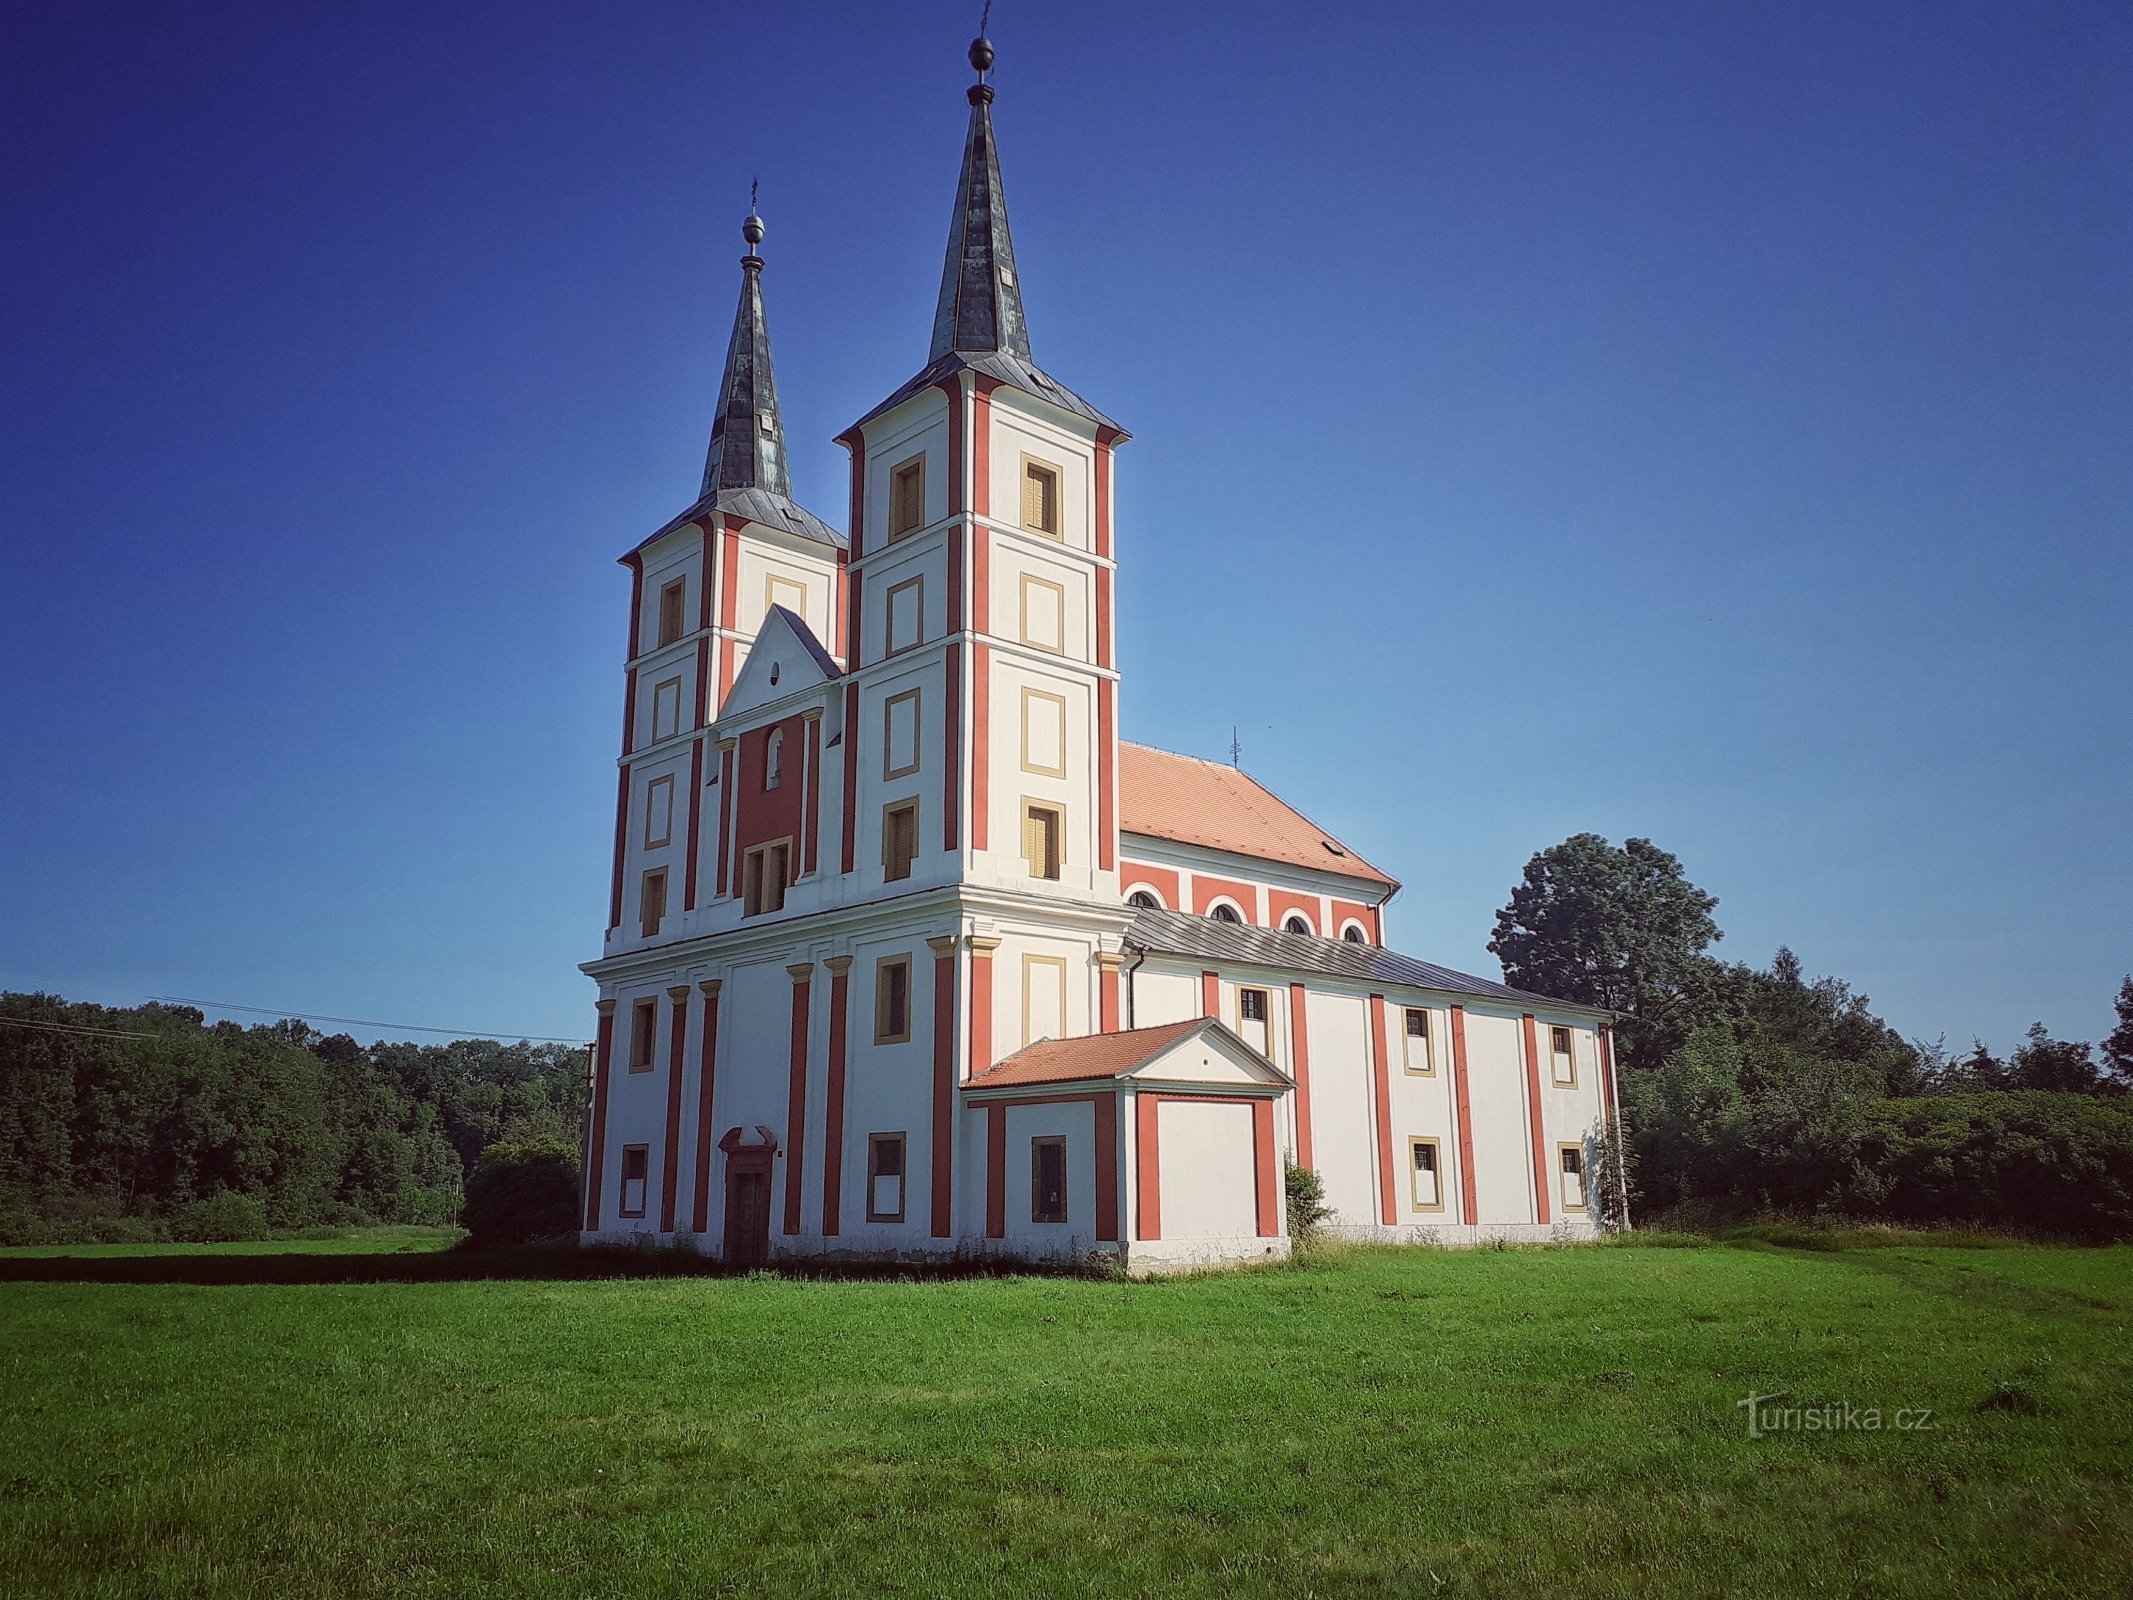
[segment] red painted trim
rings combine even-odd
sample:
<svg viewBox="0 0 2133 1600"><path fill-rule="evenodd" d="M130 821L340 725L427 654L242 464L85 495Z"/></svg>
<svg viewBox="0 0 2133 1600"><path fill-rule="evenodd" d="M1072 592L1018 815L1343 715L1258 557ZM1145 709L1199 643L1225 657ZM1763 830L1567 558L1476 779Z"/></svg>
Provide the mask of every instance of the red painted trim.
<svg viewBox="0 0 2133 1600"><path fill-rule="evenodd" d="M848 671L851 663L847 647L849 574L847 553L839 551L835 570L832 602L834 638L832 653L839 660L845 663Z"/></svg>
<svg viewBox="0 0 2133 1600"><path fill-rule="evenodd" d="M860 736L859 717L859 689L857 683L849 683L846 687L842 753L843 798L841 872L848 875L855 870L856 852L856 815Z"/></svg>
<svg viewBox="0 0 2133 1600"><path fill-rule="evenodd" d="M972 630L980 634L989 633L989 568L990 546L989 529L982 524L972 523L971 530L972 597L971 602Z"/></svg>
<svg viewBox="0 0 2133 1600"><path fill-rule="evenodd" d="M609 924L610 929L619 928L622 920L623 883L630 799L631 769L626 764L619 770Z"/></svg>
<svg viewBox="0 0 2133 1600"><path fill-rule="evenodd" d="M934 385L946 396L948 425L947 513L953 517L966 509L963 476L965 453L963 431L964 398L959 374L951 374ZM951 596L955 590L951 578Z"/></svg>
<svg viewBox="0 0 2133 1600"><path fill-rule="evenodd" d="M954 1085L953 1032L954 960L952 954L936 954L933 1002L934 1028L934 1068L931 1176L931 1233L936 1238L948 1238L952 1230L952 1156Z"/></svg>
<svg viewBox="0 0 2133 1600"><path fill-rule="evenodd" d="M965 544L969 528L968 523L960 523L948 529L946 553L947 575L946 631L951 637L963 630L965 615L963 584Z"/></svg>
<svg viewBox="0 0 2133 1600"><path fill-rule="evenodd" d="M715 564L711 518L706 518L701 527L701 549L699 587L699 630L709 630L712 625Z"/></svg>
<svg viewBox="0 0 2133 1600"><path fill-rule="evenodd" d="M1538 1066L1536 1020L1533 1014L1523 1014L1523 1045L1531 1144L1533 1153L1536 1213L1537 1222L1544 1225L1551 1221L1542 1104Z"/></svg>
<svg viewBox="0 0 2133 1600"><path fill-rule="evenodd" d="M625 702L623 713L622 755L626 757L634 752L635 710L637 694L637 670L633 667L626 671Z"/></svg>
<svg viewBox="0 0 2133 1600"><path fill-rule="evenodd" d="M710 637L706 635L698 639L696 657L697 663L694 726L700 729L707 726L712 718L709 697Z"/></svg>
<svg viewBox="0 0 2133 1600"><path fill-rule="evenodd" d="M1203 971L1201 975L1201 1017L1220 1019L1220 1000L1219 975L1212 971Z"/></svg>
<svg viewBox="0 0 2133 1600"><path fill-rule="evenodd" d="M1136 1172L1137 1238L1146 1241L1160 1240L1161 1232L1158 1120L1159 1101L1155 1096L1145 1093L1136 1096Z"/></svg>
<svg viewBox="0 0 2133 1600"><path fill-rule="evenodd" d="M971 406L972 416L972 459L973 463L971 509L977 516L990 516L990 392L995 383L982 377L975 377ZM983 616L982 601L978 615Z"/></svg>
<svg viewBox="0 0 2133 1600"><path fill-rule="evenodd" d="M946 684L945 745L943 817L943 850L954 851L958 846L960 815L961 776L961 671L963 652L961 643L951 642L944 660Z"/></svg>
<svg viewBox="0 0 2133 1600"><path fill-rule="evenodd" d="M1451 1010L1452 1048L1463 1223L1470 1226L1476 1223L1477 1209L1473 1154L1473 1141L1468 1088L1467 1056L1464 1007L1453 1006Z"/></svg>
<svg viewBox="0 0 2133 1600"><path fill-rule="evenodd" d="M1112 461L1112 448L1100 441L1095 450L1094 473L1094 490L1095 494L1094 523L1095 553L1100 559L1111 556L1111 521L1110 512ZM1100 657L1100 664L1110 664Z"/></svg>
<svg viewBox="0 0 2133 1600"><path fill-rule="evenodd" d="M702 775L704 744L702 737L692 741L689 785L690 793L687 809L688 835L685 860L684 909L696 909L700 848L700 827L699 823L700 801L703 785Z"/></svg>
<svg viewBox="0 0 2133 1600"><path fill-rule="evenodd" d="M633 553L621 559L631 570L632 584L630 611L626 643L626 661L632 661L642 653L640 646L642 626L642 601L644 577L641 556Z"/></svg>
<svg viewBox="0 0 2133 1600"><path fill-rule="evenodd" d="M972 984L969 1005L966 1079L975 1077L991 1066L993 1037L992 952L973 949L971 967Z"/></svg>
<svg viewBox="0 0 2133 1600"><path fill-rule="evenodd" d="M1098 568L1097 573L1097 607L1095 623L1096 643L1096 663L1100 668L1112 668L1112 571L1108 568Z"/></svg>
<svg viewBox="0 0 2133 1600"><path fill-rule="evenodd" d="M1614 1070L1611 1029L1602 1027L1596 1030L1598 1041L1601 1072L1602 1106L1602 1123L1611 1126L1615 1118L1615 1097Z"/></svg>
<svg viewBox="0 0 2133 1600"><path fill-rule="evenodd" d="M1117 1094L1092 1095L1095 1122L1096 1232L1100 1242L1117 1242L1119 1238L1118 1212L1119 1194Z"/></svg>
<svg viewBox="0 0 2133 1600"><path fill-rule="evenodd" d="M850 560L858 560L863 553L863 533L865 498L865 469L866 447L863 433L853 429L838 439L848 446L851 455L850 471L848 547ZM853 636L856 640L856 617Z"/></svg>
<svg viewBox="0 0 2133 1600"><path fill-rule="evenodd" d="M811 978L794 978L791 1006L787 1133L784 1142L788 1161L784 1202L783 1232L788 1235L798 1234L801 1224L807 1077L807 1053Z"/></svg>
<svg viewBox="0 0 2133 1600"><path fill-rule="evenodd" d="M1373 994L1369 996L1372 1062L1376 1101L1376 1130L1382 1222L1390 1227L1398 1222L1392 1143L1393 1137L1385 1001L1383 995Z"/></svg>
<svg viewBox="0 0 2133 1600"><path fill-rule="evenodd" d="M715 1078L719 1001L716 996L706 996L702 1003L702 1039L697 1118L697 1148L694 1184L692 1227L700 1235L708 1230L708 1221L715 1104Z"/></svg>
<svg viewBox="0 0 2133 1600"><path fill-rule="evenodd" d="M973 850L989 849L989 786L990 769L989 750L990 648L980 641L973 649L972 716L972 754L970 839ZM952 727L949 736L952 749L956 736Z"/></svg>
<svg viewBox="0 0 2133 1600"><path fill-rule="evenodd" d="M1099 1031L1108 1033L1120 1030L1121 988L1120 968L1108 964L1101 967L1099 973Z"/></svg>
<svg viewBox="0 0 2133 1600"><path fill-rule="evenodd" d="M823 1234L834 1237L840 1233L841 1181L844 1156L844 1105L846 1089L849 970L832 973L828 1042L828 1085L824 1133L825 1159L823 1182Z"/></svg>
<svg viewBox="0 0 2133 1600"><path fill-rule="evenodd" d="M721 709L731 689L736 673L735 663L736 645L734 640L727 638L721 640L719 646L719 678L717 700Z"/></svg>
<svg viewBox="0 0 2133 1600"><path fill-rule="evenodd" d="M1251 882L1226 878L1195 872L1192 885L1193 913L1202 916L1209 915L1216 899L1228 899L1236 905L1247 925L1260 925L1259 886Z"/></svg>
<svg viewBox="0 0 2133 1600"><path fill-rule="evenodd" d="M720 751L720 793L719 852L716 870L715 897L724 898L728 895L730 851L728 847L733 825L733 796L735 784L735 749L727 748Z"/></svg>
<svg viewBox="0 0 2133 1600"><path fill-rule="evenodd" d="M720 618L722 627L729 632L737 627L739 540L740 519L728 516L724 521L721 544ZM721 699L725 689L722 684Z"/></svg>
<svg viewBox="0 0 2133 1600"><path fill-rule="evenodd" d="M1144 884L1158 895L1164 908L1170 910L1184 910L1181 900L1182 891L1178 872L1136 861L1123 861L1120 868L1121 888L1129 891L1137 884Z"/></svg>
<svg viewBox="0 0 2133 1600"><path fill-rule="evenodd" d="M600 1016L596 1034L594 1080L592 1091L591 1125L585 1169L584 1226L587 1231L596 1231L600 1228L602 1187L604 1180L604 1160L613 1037L613 1017L610 1011Z"/></svg>
<svg viewBox="0 0 2133 1600"><path fill-rule="evenodd" d="M1302 983L1291 983L1289 1012L1293 1074L1297 1082L1296 1121L1299 1165L1314 1171L1308 1045L1307 987Z"/></svg>
<svg viewBox="0 0 2133 1600"><path fill-rule="evenodd" d="M688 1013L685 997L682 1002L670 1002L671 1013L666 1115L659 1225L661 1233L674 1231L679 1189L683 1084Z"/></svg>
<svg viewBox="0 0 2133 1600"><path fill-rule="evenodd" d="M1005 1182L1007 1105L1001 1101L987 1105L986 1236L998 1240L1005 1237Z"/></svg>
<svg viewBox="0 0 2133 1600"><path fill-rule="evenodd" d="M1280 1231L1278 1167L1275 1158L1273 1104L1266 1099L1255 1099L1252 1103L1257 1209L1257 1232L1260 1237L1276 1237Z"/></svg>
<svg viewBox="0 0 2133 1600"><path fill-rule="evenodd" d="M818 868L820 813L821 718L817 717L805 720L806 738L805 756L807 771L804 816L803 871L812 875Z"/></svg>
<svg viewBox="0 0 2133 1600"><path fill-rule="evenodd" d="M1115 738L1114 683L1106 678L1097 684L1098 734L1098 868L1109 872L1114 867L1117 856L1117 831L1115 815L1114 776L1116 742Z"/></svg>

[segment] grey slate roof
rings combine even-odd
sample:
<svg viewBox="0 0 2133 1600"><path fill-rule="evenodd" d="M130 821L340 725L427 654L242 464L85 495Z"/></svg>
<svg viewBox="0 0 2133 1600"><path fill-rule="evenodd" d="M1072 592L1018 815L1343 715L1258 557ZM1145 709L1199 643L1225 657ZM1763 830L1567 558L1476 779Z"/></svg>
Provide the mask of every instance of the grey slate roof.
<svg viewBox="0 0 2133 1600"><path fill-rule="evenodd" d="M697 521L714 512L735 515L839 549L847 549L847 537L785 497L762 489L722 489L707 495L663 525L635 548L642 549L690 521Z"/></svg>
<svg viewBox="0 0 2133 1600"><path fill-rule="evenodd" d="M1126 942L1147 952L1318 973L1366 982L1405 986L1510 1002L1561 1007L1569 1003L1425 962L1380 947L1311 935L1292 934L1166 910L1139 910L1126 935Z"/></svg>
<svg viewBox="0 0 2133 1600"><path fill-rule="evenodd" d="M743 283L725 364L717 412L714 418L702 488L706 497L724 489L758 488L789 499L791 487L760 281L763 260L752 251L742 258Z"/></svg>

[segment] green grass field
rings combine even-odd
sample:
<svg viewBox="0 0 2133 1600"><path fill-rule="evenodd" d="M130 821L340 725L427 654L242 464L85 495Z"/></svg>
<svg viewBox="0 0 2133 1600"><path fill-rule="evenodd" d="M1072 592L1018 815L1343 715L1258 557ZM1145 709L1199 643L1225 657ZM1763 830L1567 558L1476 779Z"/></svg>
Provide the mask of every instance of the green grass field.
<svg viewBox="0 0 2133 1600"><path fill-rule="evenodd" d="M1013 1278L894 1282L695 1277L478 1277L429 1235L290 1245L0 1252L0 1592L30 1594L1053 1595L2108 1595L2133 1593L2133 1248L1842 1247L1846 1241L1341 1254L1310 1265L1162 1283ZM1882 1411L1882 1430L1750 1436L1739 1401L1750 1392ZM1897 1409L1930 1409L1930 1428L1896 1430Z"/></svg>

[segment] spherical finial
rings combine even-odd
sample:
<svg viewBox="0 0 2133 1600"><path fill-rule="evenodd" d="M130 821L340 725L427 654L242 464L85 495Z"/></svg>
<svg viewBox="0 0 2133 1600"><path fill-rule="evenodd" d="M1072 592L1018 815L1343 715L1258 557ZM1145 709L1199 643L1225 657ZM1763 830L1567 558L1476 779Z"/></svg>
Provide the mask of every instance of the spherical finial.
<svg viewBox="0 0 2133 1600"><path fill-rule="evenodd" d="M989 40L981 35L972 41L968 53L968 58L973 68L982 76L992 68L995 58L994 49Z"/></svg>
<svg viewBox="0 0 2133 1600"><path fill-rule="evenodd" d="M759 215L751 214L745 219L742 230L744 239L751 249L760 244L765 235L765 224Z"/></svg>

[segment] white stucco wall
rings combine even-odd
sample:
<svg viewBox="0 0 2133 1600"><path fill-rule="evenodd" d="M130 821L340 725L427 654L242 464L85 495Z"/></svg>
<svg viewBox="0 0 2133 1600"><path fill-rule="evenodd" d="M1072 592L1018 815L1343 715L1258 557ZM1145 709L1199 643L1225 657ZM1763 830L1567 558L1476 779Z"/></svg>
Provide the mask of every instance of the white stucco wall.
<svg viewBox="0 0 2133 1600"><path fill-rule="evenodd" d="M1159 1169L1162 1236L1171 1241L1257 1235L1257 1208L1252 1107L1247 1104L1165 1101L1158 1107Z"/></svg>

